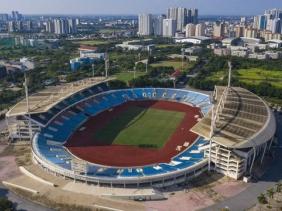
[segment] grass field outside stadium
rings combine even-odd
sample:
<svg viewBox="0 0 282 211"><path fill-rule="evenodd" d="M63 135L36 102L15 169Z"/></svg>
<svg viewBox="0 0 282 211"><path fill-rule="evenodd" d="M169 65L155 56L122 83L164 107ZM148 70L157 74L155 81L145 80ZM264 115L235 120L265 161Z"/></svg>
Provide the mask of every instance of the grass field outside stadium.
<svg viewBox="0 0 282 211"><path fill-rule="evenodd" d="M95 138L116 145L127 145L140 147L153 148L162 148L184 118L185 114L184 112L162 110L160 109L139 107L137 106L131 106L126 110L122 112L115 118L103 128L95 134Z"/></svg>

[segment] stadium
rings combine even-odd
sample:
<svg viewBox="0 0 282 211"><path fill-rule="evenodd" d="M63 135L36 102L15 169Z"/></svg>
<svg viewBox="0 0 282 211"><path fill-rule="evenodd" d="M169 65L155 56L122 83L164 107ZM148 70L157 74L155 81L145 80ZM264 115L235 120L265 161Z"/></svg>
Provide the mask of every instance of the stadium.
<svg viewBox="0 0 282 211"><path fill-rule="evenodd" d="M272 112L262 99L249 91L239 87L228 86L224 87L216 86L212 96L185 89L157 88L145 88L113 89L109 86L110 78L92 78L76 82L48 88L31 96L15 105L6 115L10 136L13 140L32 138L32 149L33 161L48 172L76 180L104 186L119 187L163 187L182 183L197 176L206 171L217 171L233 178L238 179L247 175L251 175L254 163L262 161L266 150L270 149L276 129L276 123Z"/></svg>

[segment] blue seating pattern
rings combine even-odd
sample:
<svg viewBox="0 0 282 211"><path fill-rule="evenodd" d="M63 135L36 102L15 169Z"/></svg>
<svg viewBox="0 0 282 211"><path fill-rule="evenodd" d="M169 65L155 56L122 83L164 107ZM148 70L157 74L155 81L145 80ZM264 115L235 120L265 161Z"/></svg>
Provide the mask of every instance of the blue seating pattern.
<svg viewBox="0 0 282 211"><path fill-rule="evenodd" d="M88 96L86 100L78 106L63 112L38 133L34 136L33 145L36 152L47 161L64 169L71 170L71 161L73 157L63 146L65 142L72 133L91 116L93 116L112 107L119 105L129 100L143 100L150 99L169 100L192 104L200 107L203 114L207 114L211 107L209 96L191 91L172 89L150 88L140 88L125 90L116 90L108 91L108 86L100 86L100 88L95 87L91 87L92 92L92 96L100 90L101 92L92 98ZM103 167L93 164L88 164L87 176L117 178L140 177L159 175L188 168L198 163L204 159L204 154L198 149L203 145L208 144L203 138L199 138L194 144L190 146L184 151L171 159L171 163L161 163L149 166L145 166L137 168L119 168ZM70 98L58 104L47 113L51 116L62 109L66 103L72 103L76 101L80 101L82 96L88 95L91 91L85 90L80 96ZM51 117L46 116L47 119Z"/></svg>

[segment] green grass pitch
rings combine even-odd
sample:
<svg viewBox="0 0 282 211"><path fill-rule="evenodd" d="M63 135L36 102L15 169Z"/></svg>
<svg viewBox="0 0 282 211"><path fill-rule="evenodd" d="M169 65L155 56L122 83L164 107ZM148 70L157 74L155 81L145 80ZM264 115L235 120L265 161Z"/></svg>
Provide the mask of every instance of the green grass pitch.
<svg viewBox="0 0 282 211"><path fill-rule="evenodd" d="M185 115L185 112L169 111L158 109L138 107L136 106L130 106L127 110L122 112L103 128L94 135L96 139L104 141L109 144L123 145L127 145L143 147L154 148L160 148L164 146L166 142L176 129L183 119Z"/></svg>

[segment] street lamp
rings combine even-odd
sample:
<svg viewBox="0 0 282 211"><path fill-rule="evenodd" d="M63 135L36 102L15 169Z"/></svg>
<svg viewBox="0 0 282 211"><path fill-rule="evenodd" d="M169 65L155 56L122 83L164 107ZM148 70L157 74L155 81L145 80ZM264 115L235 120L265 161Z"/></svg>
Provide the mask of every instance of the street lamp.
<svg viewBox="0 0 282 211"><path fill-rule="evenodd" d="M95 75L95 64L93 62L92 67L92 76L94 79Z"/></svg>
<svg viewBox="0 0 282 211"><path fill-rule="evenodd" d="M184 71L184 48L181 49L182 57L182 71Z"/></svg>

